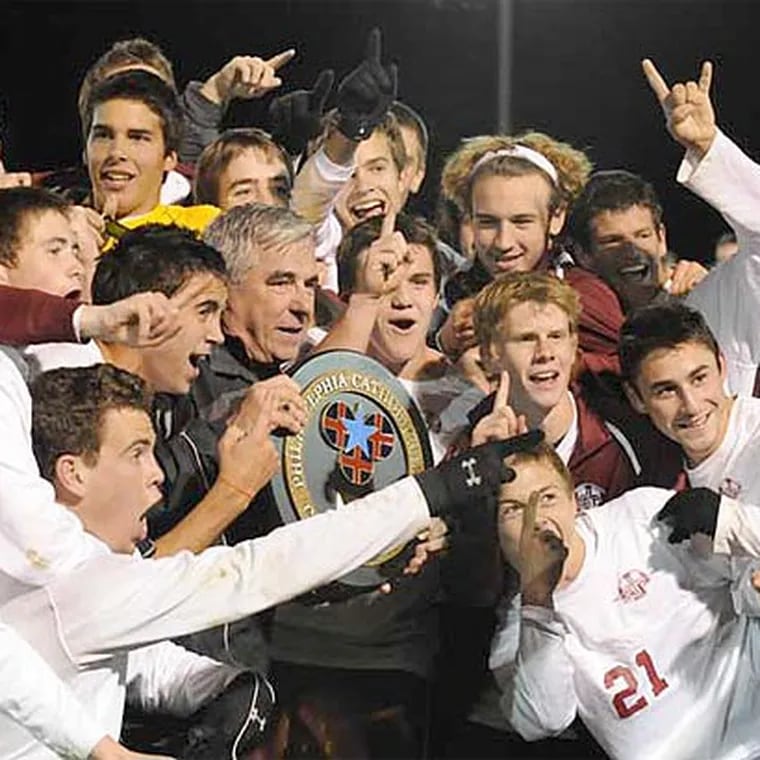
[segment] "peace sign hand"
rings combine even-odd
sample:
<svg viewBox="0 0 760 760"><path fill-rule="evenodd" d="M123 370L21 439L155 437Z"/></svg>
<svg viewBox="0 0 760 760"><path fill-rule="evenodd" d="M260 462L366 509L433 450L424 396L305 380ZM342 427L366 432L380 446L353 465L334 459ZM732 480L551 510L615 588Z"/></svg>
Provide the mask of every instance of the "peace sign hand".
<svg viewBox="0 0 760 760"><path fill-rule="evenodd" d="M642 69L665 114L667 128L672 137L685 148L696 152L701 157L707 153L717 132L714 108L711 102L710 95L713 67L710 61L703 62L698 82L677 83L670 87L650 59L643 59Z"/></svg>

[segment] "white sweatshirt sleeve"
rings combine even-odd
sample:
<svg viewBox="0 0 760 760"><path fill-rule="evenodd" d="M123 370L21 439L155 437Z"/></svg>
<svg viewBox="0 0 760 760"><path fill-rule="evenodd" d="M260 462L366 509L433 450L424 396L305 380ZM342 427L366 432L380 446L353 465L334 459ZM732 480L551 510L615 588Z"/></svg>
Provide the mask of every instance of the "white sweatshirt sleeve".
<svg viewBox="0 0 760 760"><path fill-rule="evenodd" d="M132 651L129 655L127 672L128 696L130 703L138 705L147 712L165 712L183 717L189 716L224 690L227 685L244 671L202 655L191 652L182 647L167 641Z"/></svg>
<svg viewBox="0 0 760 760"><path fill-rule="evenodd" d="M0 710L14 720L47 747L61 756L69 758L87 758L94 747L107 733L85 712L76 698L35 650L10 627L0 622Z"/></svg>
<svg viewBox="0 0 760 760"><path fill-rule="evenodd" d="M266 536L230 547L213 547L196 556L186 551L169 558L145 561L118 554L96 558L81 569L51 582L43 589L16 598L0 610L0 616L14 625L41 652L65 651L69 662L58 663L61 668L98 662L118 650L127 650L198 631L254 614L341 577L395 546L407 542L429 525L430 517L425 498L414 478L409 477L353 503L347 509L333 510L278 529Z"/></svg>
<svg viewBox="0 0 760 760"><path fill-rule="evenodd" d="M572 665L565 650L563 626L556 620L553 611L542 607L522 606L520 620L520 635L512 685L503 684L502 711L512 727L527 741L533 741L559 734L573 722L577 711L577 700L574 688Z"/></svg>
<svg viewBox="0 0 760 760"><path fill-rule="evenodd" d="M708 275L687 297L687 303L703 313L728 359L729 386L733 392L751 395L756 368L760 361L760 213L760 166L719 130L709 151L700 159L688 151L678 171L677 179L720 213L736 233L740 251L731 260L714 268Z"/></svg>
<svg viewBox="0 0 760 760"><path fill-rule="evenodd" d="M734 556L750 556L760 558L760 508L750 505L745 505L740 502L723 495L721 498L715 534L713 541L713 552L717 554L726 554Z"/></svg>

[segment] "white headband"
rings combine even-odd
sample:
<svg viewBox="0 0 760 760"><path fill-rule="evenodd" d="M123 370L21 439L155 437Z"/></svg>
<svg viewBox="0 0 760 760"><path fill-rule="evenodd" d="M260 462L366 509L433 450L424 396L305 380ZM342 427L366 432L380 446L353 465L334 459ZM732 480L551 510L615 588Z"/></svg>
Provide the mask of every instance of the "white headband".
<svg viewBox="0 0 760 760"><path fill-rule="evenodd" d="M524 145L516 144L510 147L504 148L494 151L489 151L479 158L470 171L471 178L479 168L485 164L499 157L511 157L524 159L546 173L551 179L554 185L558 186L558 174L554 165L541 153Z"/></svg>

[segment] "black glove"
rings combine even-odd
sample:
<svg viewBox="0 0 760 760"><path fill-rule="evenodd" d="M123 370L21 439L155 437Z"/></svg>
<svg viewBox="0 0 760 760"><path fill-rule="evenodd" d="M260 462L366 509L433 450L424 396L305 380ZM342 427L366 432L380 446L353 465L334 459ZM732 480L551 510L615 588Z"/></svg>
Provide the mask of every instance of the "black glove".
<svg viewBox="0 0 760 760"><path fill-rule="evenodd" d="M243 757L246 752L262 743L276 700L274 689L265 676L246 671L229 684L224 691L207 706L193 716L193 726L188 730L185 745L180 753L183 760L206 760L210 758Z"/></svg>
<svg viewBox="0 0 760 760"><path fill-rule="evenodd" d="M369 35L365 59L341 81L338 90L338 112L337 127L341 133L351 140L361 140L368 139L377 125L382 121L397 93L397 68L395 64L382 65L380 60L381 44L381 32L376 27Z"/></svg>
<svg viewBox="0 0 760 760"><path fill-rule="evenodd" d="M291 156L302 153L310 140L318 136L322 129L322 117L325 105L334 81L334 71L328 68L319 74L311 90L296 90L273 100L269 109L273 139L284 147Z"/></svg>
<svg viewBox="0 0 760 760"><path fill-rule="evenodd" d="M490 531L494 526L495 509L500 485L516 478L514 470L506 466L503 460L508 456L517 452L531 450L544 440L544 433L540 430L533 430L525 434L500 441L486 443L468 450L459 455L415 476L426 498L431 515L440 516L450 522L459 523L464 530L482 531L484 524Z"/></svg>
<svg viewBox="0 0 760 760"><path fill-rule="evenodd" d="M716 529L721 495L709 488L699 487L677 493L669 499L663 508L658 512L656 519L666 524L672 531L668 539L669 543L679 543L689 538L696 533L701 533L713 537Z"/></svg>

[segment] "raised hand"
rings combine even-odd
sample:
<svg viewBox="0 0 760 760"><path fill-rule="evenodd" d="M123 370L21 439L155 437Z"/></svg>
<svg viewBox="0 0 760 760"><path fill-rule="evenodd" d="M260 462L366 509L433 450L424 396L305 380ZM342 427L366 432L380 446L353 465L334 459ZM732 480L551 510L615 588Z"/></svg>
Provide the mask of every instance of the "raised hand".
<svg viewBox="0 0 760 760"><path fill-rule="evenodd" d="M529 432L525 415L517 415L508 403L510 383L508 371L501 371L499 386L494 397L493 407L491 412L480 420L475 427L472 434L472 445L476 446L491 441L502 440Z"/></svg>
<svg viewBox="0 0 760 760"><path fill-rule="evenodd" d="M560 537L550 530L540 527L537 516L540 492L536 491L530 494L528 501L523 508L523 521L519 547L519 569L521 587L522 603L539 606L553 607L552 595L561 577L568 550Z"/></svg>
<svg viewBox="0 0 760 760"><path fill-rule="evenodd" d="M300 154L307 146L308 141L318 136L322 129L322 117L326 102L334 82L334 71L328 68L319 74L311 90L298 90L288 93L273 100L269 109L273 137L277 142L285 147L289 154L294 155Z"/></svg>
<svg viewBox="0 0 760 760"><path fill-rule="evenodd" d="M673 296L683 296L687 294L707 276L708 270L698 262L683 259L678 261L666 283L665 289Z"/></svg>
<svg viewBox="0 0 760 760"><path fill-rule="evenodd" d="M235 56L217 72L208 79L201 88L201 93L211 101L220 104L225 104L234 99L250 99L260 97L280 86L283 82L278 75L278 70L295 56L295 49L288 49L268 59L248 56Z"/></svg>
<svg viewBox="0 0 760 760"><path fill-rule="evenodd" d="M16 187L31 186L31 174L27 172L7 172L1 160L0 161L0 189L6 189Z"/></svg>
<svg viewBox="0 0 760 760"><path fill-rule="evenodd" d="M410 262L408 244L402 233L395 230L396 213L389 211L383 219L379 237L372 243L363 259L363 264L357 280L359 286L358 291L377 296L387 295L396 289L405 275Z"/></svg>
<svg viewBox="0 0 760 760"><path fill-rule="evenodd" d="M477 339L474 326L474 310L475 302L474 298L467 298L459 301L454 305L438 334L438 340L440 347L446 355L454 360L467 350L477 345Z"/></svg>
<svg viewBox="0 0 760 760"><path fill-rule="evenodd" d="M714 109L710 97L710 90L713 68L712 63L708 61L703 62L698 82L690 81L669 86L656 67L650 59L643 59L642 69L652 90L657 98L665 115L667 128L672 137L686 149L695 151L701 156L708 152L717 131Z"/></svg>
<svg viewBox="0 0 760 760"><path fill-rule="evenodd" d="M369 36L364 60L341 81L338 90L338 115L337 126L340 132L351 140L364 140L370 137L374 129L382 120L396 96L397 90L397 68L395 64L381 65L381 34L379 29L374 28Z"/></svg>

